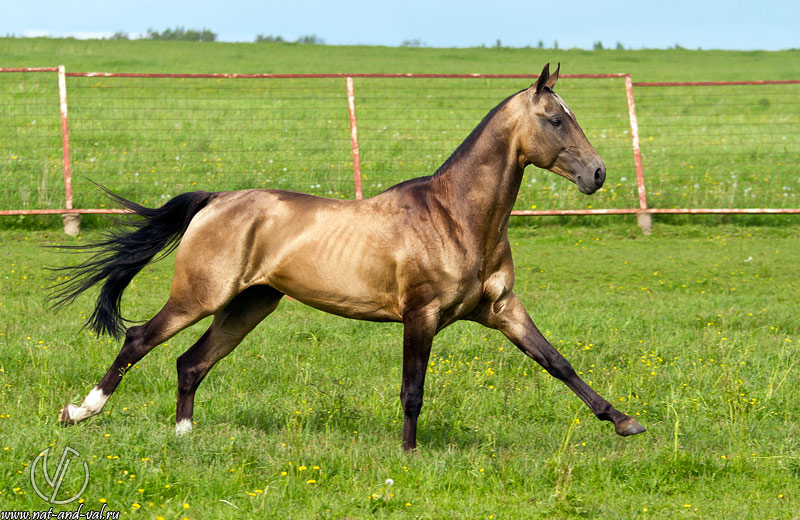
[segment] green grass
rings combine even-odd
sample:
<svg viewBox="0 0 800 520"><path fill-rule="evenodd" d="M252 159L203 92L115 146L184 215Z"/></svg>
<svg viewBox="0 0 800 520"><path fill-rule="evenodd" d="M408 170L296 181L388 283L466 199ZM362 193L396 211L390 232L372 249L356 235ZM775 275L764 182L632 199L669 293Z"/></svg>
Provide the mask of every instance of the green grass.
<svg viewBox="0 0 800 520"><path fill-rule="evenodd" d="M120 345L79 330L93 303L88 294L57 315L48 309L46 294L54 279L43 267L75 261L41 245L76 244L96 238L94 230L75 240L62 236L57 217L3 217L0 232L0 510L46 510L29 483L30 464L39 452L52 445L53 465L66 445L78 450L91 469L84 510L102 506L141 518L602 518L793 518L800 509L800 461L797 372L800 229L792 218L726 217L702 220L694 217L659 217L652 236L641 237L631 217L516 220L512 230L518 293L541 329L596 390L648 427L648 433L629 439L616 438L610 424L596 421L580 400L494 332L466 322L453 325L436 337L416 455L402 454L400 401L401 326L345 321L287 301L211 372L198 393L193 435L174 437L175 359L203 333L206 320L153 351L127 376L101 415L68 430L57 426L58 410L67 402L77 403L100 380ZM347 115L342 82L293 82L230 90L213 81L196 81L188 91L175 81L166 89L151 81L69 80L76 200L88 206L105 203L81 174L152 205L182 190L281 185L330 196L351 197ZM566 73L630 72L635 81L794 79L800 77L798 52L603 51L511 49L410 49L251 44L0 39L2 67L65 66L72 71L163 72L354 72L537 73L545 61L560 61ZM761 128L779 128L796 137L795 93L743 89L669 100L681 91L637 89L645 172L652 199L663 207L714 202L797 206L791 168L797 161L797 146L729 136L742 122L728 113L732 102ZM431 172L496 102L524 85L514 81L423 83L416 93L404 81L356 81L365 192L371 194L398 180ZM1 143L15 142L45 155L0 150L0 204L60 207L60 136L51 74L21 86L0 75ZM636 200L620 82L584 84L562 80L558 87L610 167L606 191L586 199L551 174L527 172L519 207L626 207ZM137 321L149 318L165 300L171 276L170 259L146 269L125 294L124 313ZM730 156L742 167L770 166L753 178L719 163ZM231 125L230 110L275 115ZM63 485L64 496L81 484L77 460ZM166 110L162 119L134 114L156 101ZM84 217L84 228L106 227L106 217ZM699 116L716 124L709 132L692 124ZM281 173L284 167L303 174L299 181ZM8 99L36 107L9 109ZM315 146L293 147L305 137Z"/></svg>
<svg viewBox="0 0 800 520"><path fill-rule="evenodd" d="M800 509L800 419L796 405L800 391L795 369L800 330L797 324L800 228L754 228L659 225L652 236L642 238L631 225L598 227L512 229L518 293L543 332L596 390L647 426L649 432L632 438L617 438L609 424L596 421L579 399L493 331L468 323L454 324L435 338L419 435L419 453L406 456L400 448L402 414L399 402L402 327L343 320L287 300L211 373L198 392L195 433L182 439L174 437L175 360L202 332L207 323L194 326L148 355L129 373L100 416L66 430L57 425L58 410L67 402L78 402L105 372L120 345L79 329L93 302L87 295L56 316L47 307L46 295L53 276L41 266L69 263L73 258L41 246L83 242L56 233L3 231L0 256L0 510L37 510L47 505L35 495L28 480L31 460L51 444L57 456L66 445L78 450L92 473L83 508L99 509L104 498L108 508L143 518L553 518L791 518ZM171 259L145 269L124 296L125 315L138 320L150 317L166 298L171 274ZM64 492L76 489L82 472L74 470Z"/></svg>
<svg viewBox="0 0 800 520"><path fill-rule="evenodd" d="M0 38L0 61L3 67L47 67L62 64L71 71L214 73L338 73L342 72L391 73L477 73L538 74L545 62L561 62L565 73L631 73L635 81L697 81L712 80L797 79L800 75L799 50L774 52L766 51L720 51L652 50L605 51L492 48L404 48L357 46L328 46L281 44L166 42L151 40L123 41Z"/></svg>

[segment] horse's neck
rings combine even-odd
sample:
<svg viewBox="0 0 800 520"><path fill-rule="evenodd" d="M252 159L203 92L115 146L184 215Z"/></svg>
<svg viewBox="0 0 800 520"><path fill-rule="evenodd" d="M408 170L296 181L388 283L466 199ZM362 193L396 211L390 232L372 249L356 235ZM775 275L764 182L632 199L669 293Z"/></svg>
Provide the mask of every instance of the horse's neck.
<svg viewBox="0 0 800 520"><path fill-rule="evenodd" d="M519 161L518 144L511 130L512 124L498 113L491 120L487 121L479 135L471 136L434 176L437 182L437 190L441 198L446 200L451 212L455 217L467 220L470 225L481 233L490 232L505 228L518 193L522 178L523 168Z"/></svg>

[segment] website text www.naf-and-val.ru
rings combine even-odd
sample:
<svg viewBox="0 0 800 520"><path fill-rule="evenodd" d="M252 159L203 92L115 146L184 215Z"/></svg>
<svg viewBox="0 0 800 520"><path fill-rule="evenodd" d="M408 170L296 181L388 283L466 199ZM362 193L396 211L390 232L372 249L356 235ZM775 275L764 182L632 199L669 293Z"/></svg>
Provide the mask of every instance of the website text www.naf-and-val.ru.
<svg viewBox="0 0 800 520"><path fill-rule="evenodd" d="M55 511L51 506L48 510L32 511L0 511L0 520L100 520L119 520L120 515L119 511L106 510L106 505L104 504L101 510L89 510L83 511L83 504L79 504L79 507L73 511Z"/></svg>

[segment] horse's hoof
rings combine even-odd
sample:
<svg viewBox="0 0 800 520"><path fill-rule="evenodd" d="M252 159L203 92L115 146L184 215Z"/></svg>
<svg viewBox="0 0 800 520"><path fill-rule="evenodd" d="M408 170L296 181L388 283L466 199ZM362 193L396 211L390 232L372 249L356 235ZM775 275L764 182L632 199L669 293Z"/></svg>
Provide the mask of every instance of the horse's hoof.
<svg viewBox="0 0 800 520"><path fill-rule="evenodd" d="M635 420L630 417L625 420L619 424L615 425L615 430L618 435L623 436L629 436L638 434L646 431L646 428L644 427Z"/></svg>
<svg viewBox="0 0 800 520"><path fill-rule="evenodd" d="M74 414L72 412L78 408L73 404L69 404L61 409L59 416L59 421L63 427L69 426L75 424L75 422L72 418Z"/></svg>

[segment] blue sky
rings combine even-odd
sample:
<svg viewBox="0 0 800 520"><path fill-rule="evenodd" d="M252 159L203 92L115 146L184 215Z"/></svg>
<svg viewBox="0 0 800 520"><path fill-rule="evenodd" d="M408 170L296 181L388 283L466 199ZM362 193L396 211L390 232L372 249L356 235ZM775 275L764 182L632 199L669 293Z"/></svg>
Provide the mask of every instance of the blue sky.
<svg viewBox="0 0 800 520"><path fill-rule="evenodd" d="M294 0L268 1L246 0L2 0L0 7L0 35L33 36L40 35L98 37L120 31L133 34L179 26L213 30L221 41L253 41L256 34L279 35L288 40L313 34L330 44L398 45L405 40L418 39L430 46L445 47L493 46L498 39L507 46L536 46L540 39L549 47L557 40L560 48L591 48L596 40L611 48L619 41L627 48L665 48L678 44L691 49L752 49L775 50L800 47L800 2L796 0L762 0L757 2L684 0L592 1L586 0L463 0L456 2L433 0L382 1L378 0Z"/></svg>

